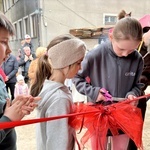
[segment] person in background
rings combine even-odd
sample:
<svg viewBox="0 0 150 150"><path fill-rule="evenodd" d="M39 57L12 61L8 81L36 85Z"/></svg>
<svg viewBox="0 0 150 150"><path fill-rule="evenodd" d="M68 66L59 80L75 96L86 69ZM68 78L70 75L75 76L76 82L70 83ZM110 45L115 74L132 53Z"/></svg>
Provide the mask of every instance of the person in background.
<svg viewBox="0 0 150 150"><path fill-rule="evenodd" d="M142 86L142 92L144 96L145 92L145 91L148 86L150 86L150 26L148 25L143 28L143 39L140 45L139 44L138 52L142 55L144 62L144 67L142 73L142 75L140 77L139 82L144 84L143 88ZM148 99L146 98L142 98L144 99L140 99L137 107L141 109L143 120L144 121L147 105L147 101ZM137 150L137 148L135 144L132 140L130 140L128 148L128 150Z"/></svg>
<svg viewBox="0 0 150 150"><path fill-rule="evenodd" d="M138 82L143 69L143 60L141 56L137 50L139 44L142 39L142 28L139 22L135 18L125 17L127 18L120 19L115 26L113 30L112 34L110 34L110 40L101 44L94 49L88 52L85 57L82 63L81 69L73 79L73 83L75 84L77 90L82 94L87 95L90 99L92 103L98 103L107 104L106 99L102 93L104 92L103 89L104 88L114 97L133 99L136 97L141 95L141 84ZM129 138L125 133L115 136L111 136L111 148L114 150L127 150ZM92 139L92 147L95 148L96 143L96 139ZM138 102L133 102L130 104L136 106ZM85 79L88 77L90 82Z"/></svg>
<svg viewBox="0 0 150 150"><path fill-rule="evenodd" d="M28 73L30 84L31 86L34 82L36 72L37 64L37 63L40 57L41 57L47 53L47 48L43 47L38 47L36 50L36 59L33 60L30 64L28 71Z"/></svg>
<svg viewBox="0 0 150 150"><path fill-rule="evenodd" d="M7 92L8 92L8 94L10 89L11 99L12 101L14 98L14 93L15 85L17 81L16 79L16 75L18 71L18 62L16 58L13 54L10 54L9 56L3 64L2 67L4 71L4 72L6 75L6 82L5 80Z"/></svg>
<svg viewBox="0 0 150 150"><path fill-rule="evenodd" d="M48 53L47 55L43 55L43 57L40 57L38 62L36 74L36 78L34 83L31 87L31 96L39 96L43 99L38 104L37 112L38 114L38 118L57 116L66 114L70 114L73 111L72 106L73 102L72 95L68 87L64 85L65 79L72 79L81 67L81 63L86 51L86 47L83 41L80 40L69 34L64 34L66 35L61 35L53 39L47 47ZM37 136L36 134L37 142L37 149L40 150L49 150L47 149L54 150L74 150L75 146L74 139L75 133L74 129L69 126L68 122L68 118L57 120L54 121L37 124ZM41 140L38 140L40 136Z"/></svg>
<svg viewBox="0 0 150 150"><path fill-rule="evenodd" d="M18 49L18 53L16 57L16 58L18 62L21 58L21 49Z"/></svg>
<svg viewBox="0 0 150 150"><path fill-rule="evenodd" d="M20 95L29 95L29 89L27 84L25 83L24 78L20 73L17 77L17 82L15 86L15 90L14 94L15 98Z"/></svg>
<svg viewBox="0 0 150 150"><path fill-rule="evenodd" d="M22 42L21 45L22 45L21 48L21 55L25 55L23 47L24 48L25 47L29 47L31 51L31 53L34 59L35 57L36 59L34 47L31 41L31 39L30 35L26 34L25 37L26 38L22 41L20 42Z"/></svg>
<svg viewBox="0 0 150 150"><path fill-rule="evenodd" d="M18 49L18 53L16 57L16 58L18 62L18 64L21 58L21 49ZM22 74L22 66L19 66L18 69L18 71L16 75L21 74Z"/></svg>
<svg viewBox="0 0 150 150"><path fill-rule="evenodd" d="M108 39L108 34L106 33L104 33L104 28L101 28L100 33L101 31L100 37L98 39L98 44L102 44L102 43L107 41Z"/></svg>
<svg viewBox="0 0 150 150"><path fill-rule="evenodd" d="M32 112L37 105L35 102L40 99L39 98L35 98L31 96L22 96L16 97L16 99L11 102L8 98L8 94L6 90L5 84L3 80L0 75L0 123L5 122L17 121L21 120L24 116L30 114L31 110ZM9 38L14 35L15 32L12 24L1 11L0 14L0 67L6 59L7 59L11 52L9 45ZM0 150L16 150L16 133L14 128L10 128L8 129L1 129L0 132Z"/></svg>
<svg viewBox="0 0 150 150"><path fill-rule="evenodd" d="M31 61L33 61L34 58L33 57L31 53L30 47L25 47L23 48L25 55L22 56L19 62L19 66L23 67L22 68L22 75L24 76L25 82L26 83L28 83L29 79L28 75L28 71Z"/></svg>

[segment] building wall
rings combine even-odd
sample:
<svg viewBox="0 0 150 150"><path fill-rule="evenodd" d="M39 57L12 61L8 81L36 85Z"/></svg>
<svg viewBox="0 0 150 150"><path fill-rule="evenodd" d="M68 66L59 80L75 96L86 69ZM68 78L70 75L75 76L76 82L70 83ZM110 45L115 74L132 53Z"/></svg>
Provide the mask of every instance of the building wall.
<svg viewBox="0 0 150 150"><path fill-rule="evenodd" d="M2 0L0 0L0 11L3 12L3 5Z"/></svg>
<svg viewBox="0 0 150 150"><path fill-rule="evenodd" d="M140 1L142 0L126 0L124 1L116 0L64 0L20 0L16 3L16 6L10 9L6 14L10 17L12 21L14 21L22 17L31 13L37 9L37 6L41 8L40 19L40 21L38 25L39 29L39 37L37 38L32 39L36 48L39 44L43 46L47 46L50 40L56 36L61 34L68 33L70 29L87 28L94 28L102 26L104 26L103 21L103 15L106 14L112 14L117 15L123 8L127 13L132 12L132 17L134 17L138 19L145 15L145 14L149 14L149 10L150 2L149 0ZM98 40L99 39L83 39L86 43L87 44L89 49L90 49L95 45L97 44ZM12 41L11 44L13 45L13 49L16 50L19 44L18 41Z"/></svg>
<svg viewBox="0 0 150 150"><path fill-rule="evenodd" d="M70 29L79 28L93 28L97 27L104 26L103 21L103 15L106 14L115 14L117 15L122 9L126 10L127 13L132 12L132 16L138 19L142 17L144 15L149 13L150 0L139 1L141 0L128 0L124 1L116 0L85 0L57 0L59 1L53 0L45 0L43 5L44 7L43 14L44 12L44 23L45 21L47 25L48 26L42 29L48 32L42 32L44 37L46 37L46 43L54 37L54 36L65 33L68 33ZM86 43L90 46L88 47L91 48L97 43L97 39L93 40L92 39L93 46L89 40L90 39L85 39L85 41L89 41Z"/></svg>
<svg viewBox="0 0 150 150"><path fill-rule="evenodd" d="M14 23L21 19L22 19L27 16L28 16L37 10L39 6L38 7L39 0L19 0L17 1L12 5L11 6L7 11L4 10L5 15L10 19L12 23ZM21 43L20 45L21 40L25 39L23 38L19 38L17 39L13 38L10 40L10 44L13 52L16 54L18 49L21 47ZM34 44L36 48L38 44L38 38L33 38L32 41ZM9 0L5 0L5 4L6 2L7 1L11 1ZM28 33L29 35L31 34L29 33ZM8 2L7 3L8 5Z"/></svg>

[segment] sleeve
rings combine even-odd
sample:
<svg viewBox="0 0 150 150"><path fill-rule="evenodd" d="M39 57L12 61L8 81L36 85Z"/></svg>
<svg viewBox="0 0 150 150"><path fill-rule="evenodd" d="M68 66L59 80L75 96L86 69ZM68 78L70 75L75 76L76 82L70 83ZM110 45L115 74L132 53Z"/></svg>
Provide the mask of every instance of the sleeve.
<svg viewBox="0 0 150 150"><path fill-rule="evenodd" d="M131 91L126 94L126 97L128 97L128 95L132 95L139 96L142 94L141 91L141 90L143 86L143 84L139 82L139 80L143 70L143 61L142 56L139 61L138 68L138 69L136 73L134 84L134 86Z"/></svg>
<svg viewBox="0 0 150 150"><path fill-rule="evenodd" d="M92 68L93 58L91 57L87 54L84 59L81 65L81 70L78 71L78 72L72 80L75 85L76 88L78 92L89 97L94 101L96 101L97 97L99 93L100 87L96 87L92 85L91 80L92 79L93 81L93 77L90 76L90 72L91 68L90 70L91 66Z"/></svg>
<svg viewBox="0 0 150 150"><path fill-rule="evenodd" d="M6 136L12 129L3 129L5 130L1 129L0 132L0 143L3 141ZM4 116L3 115L0 119L0 123L3 122L10 122L11 121L8 117Z"/></svg>
<svg viewBox="0 0 150 150"><path fill-rule="evenodd" d="M18 60L19 66L23 66L25 64L24 57L25 59L25 55L22 55L19 61Z"/></svg>
<svg viewBox="0 0 150 150"><path fill-rule="evenodd" d="M15 76L18 71L18 69L19 65L17 60L15 56L13 59L14 59L13 64L14 62L13 66L13 70L7 75L9 78L10 79Z"/></svg>
<svg viewBox="0 0 150 150"><path fill-rule="evenodd" d="M32 41L29 45L29 46L31 50L32 57L35 59L36 57L34 47L32 43Z"/></svg>
<svg viewBox="0 0 150 150"><path fill-rule="evenodd" d="M50 121L46 122L46 134L47 140L45 144L46 144L46 150L50 150L48 149L54 150L59 149L63 150L67 150L68 149L69 141L71 140L69 126L68 122L68 118L63 118L65 119L59 119L54 121ZM69 114L71 109L71 102L68 100L61 98L56 100L53 103L46 112L46 117L55 116L57 116L62 115Z"/></svg>
<svg viewBox="0 0 150 150"><path fill-rule="evenodd" d="M140 77L139 82L143 83L145 85L142 87L142 91L145 91L146 88L148 88L146 87L150 85L150 52L149 54L147 50L148 48L149 47L145 46L144 41L140 48L140 54L142 55L144 62L144 69L143 67L142 75Z"/></svg>

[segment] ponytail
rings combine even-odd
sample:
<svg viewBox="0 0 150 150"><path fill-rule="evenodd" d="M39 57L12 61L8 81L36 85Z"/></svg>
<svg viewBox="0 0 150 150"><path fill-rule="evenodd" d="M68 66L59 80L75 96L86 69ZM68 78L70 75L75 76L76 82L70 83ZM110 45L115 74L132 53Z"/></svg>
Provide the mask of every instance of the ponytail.
<svg viewBox="0 0 150 150"><path fill-rule="evenodd" d="M51 75L51 66L47 55L44 55L38 59L37 67L35 76L35 80L31 87L30 94L35 97L36 96L38 96L43 86L44 81L45 79L49 79Z"/></svg>

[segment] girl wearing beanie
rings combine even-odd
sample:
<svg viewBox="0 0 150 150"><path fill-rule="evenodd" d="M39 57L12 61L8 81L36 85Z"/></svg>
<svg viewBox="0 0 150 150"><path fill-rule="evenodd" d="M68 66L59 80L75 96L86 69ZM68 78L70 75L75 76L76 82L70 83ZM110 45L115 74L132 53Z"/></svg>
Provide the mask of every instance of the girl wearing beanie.
<svg viewBox="0 0 150 150"><path fill-rule="evenodd" d="M29 95L29 89L27 84L25 83L24 78L20 73L17 77L17 82L15 86L15 90L14 94L15 98L20 95Z"/></svg>
<svg viewBox="0 0 150 150"><path fill-rule="evenodd" d="M72 107L73 101L71 93L67 86L64 85L65 79L72 79L81 67L81 63L85 54L86 48L84 42L80 40L69 34L65 34L67 35L62 35L55 38L51 41L47 48L47 55L43 55L43 56L39 58L38 64L37 66L36 77L31 87L31 96L35 96L39 95L42 99L38 104L37 113L38 111L38 118L57 116L66 114L70 114L72 111ZM75 133L73 129L69 126L68 122L68 118L61 119L54 121L46 122L37 124L37 149L40 150L74 150L74 139Z"/></svg>

